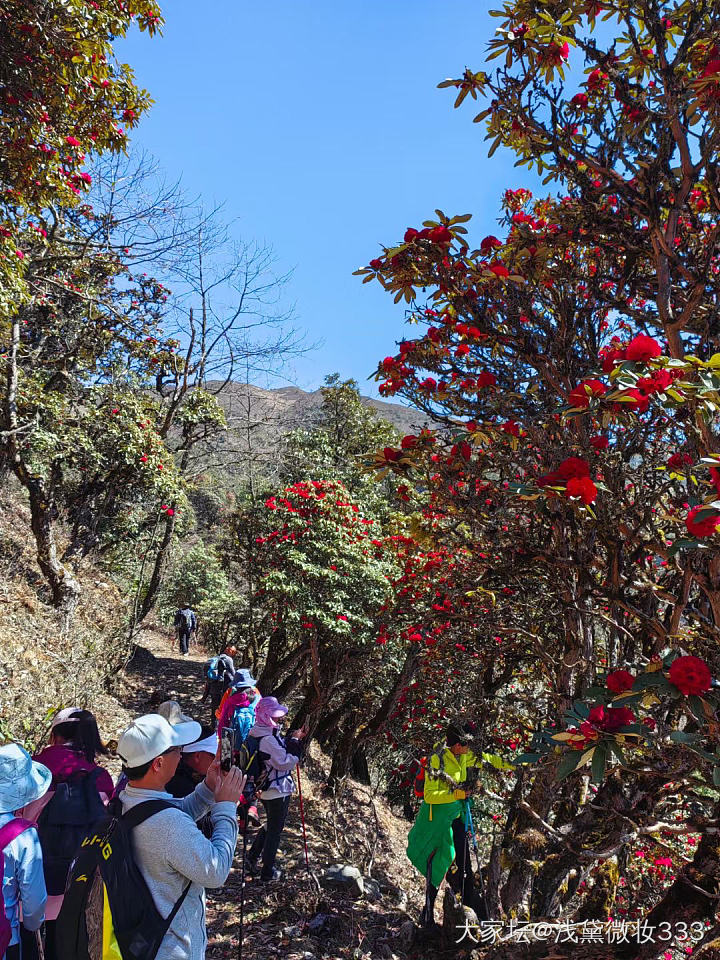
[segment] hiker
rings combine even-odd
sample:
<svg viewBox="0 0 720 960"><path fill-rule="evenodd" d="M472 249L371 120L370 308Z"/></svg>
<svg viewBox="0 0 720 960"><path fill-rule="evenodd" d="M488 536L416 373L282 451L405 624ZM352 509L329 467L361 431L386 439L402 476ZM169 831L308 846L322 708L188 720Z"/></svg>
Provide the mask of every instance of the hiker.
<svg viewBox="0 0 720 960"><path fill-rule="evenodd" d="M272 696L262 698L257 704L255 711L256 720L248 735L257 742L257 748L265 769L260 781L260 797L266 810L266 826L261 828L254 841L247 857L247 864L251 874L260 871L260 881L270 882L281 878L281 873L274 865L288 811L290 799L295 789L292 771L298 764L303 750L303 743L308 731L304 728L290 732L287 743L280 733L279 720L287 715L289 709ZM262 855L262 869L257 863Z"/></svg>
<svg viewBox="0 0 720 960"><path fill-rule="evenodd" d="M233 749L239 752L255 722L255 709L261 698L256 686L256 682L249 670L241 667L235 674L232 685L218 712L219 730L231 728L233 732ZM260 821L254 797L255 792L252 783L248 783L241 806L239 827L242 831L245 827L245 819L251 827L258 825Z"/></svg>
<svg viewBox="0 0 720 960"><path fill-rule="evenodd" d="M183 895L184 899L174 915L154 960L204 960L207 942L205 923L205 888L222 887L230 872L238 834L236 809L245 784L245 776L234 766L226 775L221 772L218 756L211 762L204 778L190 794L178 801L165 790L177 771L182 748L198 740L202 731L200 724L193 721L170 725L162 716L150 714L135 720L120 736L117 752L123 762L123 769L129 784L120 795L123 817L147 800L163 800L175 808L163 809L133 827L133 849L135 861L162 916L169 917ZM207 840L195 823L208 813L211 819L213 836Z"/></svg>
<svg viewBox="0 0 720 960"><path fill-rule="evenodd" d="M255 710L261 699L260 693L256 686L256 681L249 670L245 668L239 668L235 673L227 694L223 699L216 715L219 722L218 729L232 727L235 732L235 749L239 749L249 733L255 721Z"/></svg>
<svg viewBox="0 0 720 960"><path fill-rule="evenodd" d="M52 775L51 788L44 796L23 809L22 817L38 823L38 832L43 852L44 871L48 897L45 913L45 959L56 959L56 922L63 900L68 871L84 837L94 823L103 817L106 805L115 789L110 774L95 761L98 755L106 756L108 751L101 740L95 718L91 712L74 707L58 710L53 719L50 730L50 744L33 758L49 769Z"/></svg>
<svg viewBox="0 0 720 960"><path fill-rule="evenodd" d="M214 730L217 723L217 712L224 695L232 684L235 673L233 658L237 651L231 646L225 649L224 653L209 660L205 667L206 685L201 699L201 703L210 697L210 724Z"/></svg>
<svg viewBox="0 0 720 960"><path fill-rule="evenodd" d="M420 922L430 929L435 927L434 906L440 884L446 875L450 886L463 903L473 908L482 920L485 912L482 900L474 886L465 821L466 812L468 769L481 765L481 760L470 749L471 732L467 728L451 723L447 728L444 748L432 755L425 771L424 798L408 837L407 856L426 878L426 899Z"/></svg>
<svg viewBox="0 0 720 960"><path fill-rule="evenodd" d="M0 908L0 958L4 956L5 960L20 960L22 949L26 956L35 954L35 944L43 921L47 897L40 842L35 825L29 821L15 817L15 812L43 796L51 786L52 774L43 764L33 761L28 753L18 744L10 743L0 747L0 854L4 859Z"/></svg>
<svg viewBox="0 0 720 960"><path fill-rule="evenodd" d="M190 795L207 774L209 768L218 752L219 744L217 733L208 726L203 726L198 739L182 748L179 764L175 774L167 785L167 792L176 798L182 798ZM212 836L212 823L210 815L206 814L202 819L198 821L198 827L209 840Z"/></svg>
<svg viewBox="0 0 720 960"><path fill-rule="evenodd" d="M197 630L197 619L193 610L186 604L178 609L175 614L174 623L181 653L186 658L189 654L189 646L190 640Z"/></svg>

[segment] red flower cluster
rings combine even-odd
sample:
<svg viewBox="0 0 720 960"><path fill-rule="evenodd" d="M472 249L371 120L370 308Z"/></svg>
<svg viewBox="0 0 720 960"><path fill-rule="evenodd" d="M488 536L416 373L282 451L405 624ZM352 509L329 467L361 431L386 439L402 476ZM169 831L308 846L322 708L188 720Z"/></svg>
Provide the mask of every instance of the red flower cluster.
<svg viewBox="0 0 720 960"><path fill-rule="evenodd" d="M632 709L625 707L613 708L609 708L602 705L597 705L590 710L588 717L588 722L604 732L613 733L617 732L622 728L634 722L635 718Z"/></svg>
<svg viewBox="0 0 720 960"><path fill-rule="evenodd" d="M561 45L554 42L541 49L538 53L537 59L539 63L546 65L559 65L568 60L569 54L569 45L567 41Z"/></svg>
<svg viewBox="0 0 720 960"><path fill-rule="evenodd" d="M686 696L693 694L700 695L711 688L711 672L705 661L697 657L688 655L679 657L671 664L669 672L669 680L675 686Z"/></svg>
<svg viewBox="0 0 720 960"><path fill-rule="evenodd" d="M693 536L703 538L713 536L720 522L720 512L714 511L706 516L697 519L697 515L702 511L707 511L709 508L702 504L692 508L689 512L686 518L686 526L689 533Z"/></svg>
<svg viewBox="0 0 720 960"><path fill-rule="evenodd" d="M433 228L425 228L419 231L413 228L408 228L405 233L404 240L407 244L417 240L428 240L431 242L441 244L450 244L453 238L452 234L446 226L439 225Z"/></svg>
<svg viewBox="0 0 720 960"><path fill-rule="evenodd" d="M607 387L599 379L588 379L583 381L569 392L568 397L568 401L573 408L588 408L590 404L591 399L604 396L607 391Z"/></svg>
<svg viewBox="0 0 720 960"><path fill-rule="evenodd" d="M683 466L690 466L693 462L693 458L687 453L676 452L670 456L667 462L667 465L672 468L679 468Z"/></svg>
<svg viewBox="0 0 720 960"><path fill-rule="evenodd" d="M597 489L590 477L590 470L588 462L584 458L570 457L563 461L555 471L539 477L537 481L539 486L560 486L565 485L566 496L579 498L587 505L593 503L597 496Z"/></svg>
<svg viewBox="0 0 720 960"><path fill-rule="evenodd" d="M609 445L609 440L606 436L598 435L590 438L590 444L594 450L599 451L607 449Z"/></svg>
<svg viewBox="0 0 720 960"><path fill-rule="evenodd" d="M625 355L627 360L640 363L646 363L655 358L661 355L662 351L660 346L657 341L653 338L643 334L639 334L630 341L625 349Z"/></svg>
<svg viewBox="0 0 720 960"><path fill-rule="evenodd" d="M617 694L623 693L631 690L635 679L632 674L625 670L620 669L609 673L606 679L606 685L609 690Z"/></svg>

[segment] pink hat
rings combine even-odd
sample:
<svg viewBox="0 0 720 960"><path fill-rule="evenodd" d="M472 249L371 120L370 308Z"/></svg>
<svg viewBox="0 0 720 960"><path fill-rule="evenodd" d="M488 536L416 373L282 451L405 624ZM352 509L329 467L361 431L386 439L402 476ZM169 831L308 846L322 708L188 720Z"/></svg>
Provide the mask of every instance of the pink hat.
<svg viewBox="0 0 720 960"><path fill-rule="evenodd" d="M275 697L270 696L261 698L256 706L255 712L256 722L262 725L269 726L276 729L279 725L274 719L284 717L288 712L288 707L279 703Z"/></svg>

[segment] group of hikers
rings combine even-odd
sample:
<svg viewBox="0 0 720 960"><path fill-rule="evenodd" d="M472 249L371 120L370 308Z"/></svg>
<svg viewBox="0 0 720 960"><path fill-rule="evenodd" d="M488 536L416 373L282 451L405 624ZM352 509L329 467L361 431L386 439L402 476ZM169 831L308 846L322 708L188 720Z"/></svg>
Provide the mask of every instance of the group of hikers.
<svg viewBox="0 0 720 960"><path fill-rule="evenodd" d="M202 701L210 700L210 723L202 724L185 715L177 701L165 701L155 712L138 717L120 734L115 751L123 766L116 783L102 763L109 755L92 712L74 707L59 709L51 721L48 744L33 757L17 742L0 746L0 852L4 857L0 927L0 960L204 960L206 944L205 889L223 887L230 872L240 831L243 835L243 872L266 884L282 879L276 858L295 785L293 772L302 759L308 728L281 734L289 709L272 696L263 697L249 668L234 668L235 648L229 647L206 664ZM475 840L469 801L470 775L480 762L470 748L472 734L466 726L449 725L445 744L422 765L423 801L408 839L408 857L427 879L422 925L434 929L434 903L445 875L458 900L472 907L481 919L488 917L470 863L469 840ZM248 847L247 830L259 827ZM258 799L264 808L265 824L261 826Z"/></svg>
<svg viewBox="0 0 720 960"><path fill-rule="evenodd" d="M4 960L191 960L203 960L206 946L205 889L223 887L230 872L240 831L260 825L259 800L266 816L249 846L243 845L245 872L266 884L282 879L275 862L295 784L292 773L302 759L306 728L281 734L289 709L272 696L262 697L248 668L234 669L232 647L206 664L206 696L211 696L212 722L204 725L186 716L177 701L166 701L154 712L137 718L120 734L115 751L123 766L116 783L102 764L108 754L92 712L72 707L57 710L51 722L48 744L33 757L17 742L0 746L0 850L4 858L2 893L5 909L0 911L0 957Z"/></svg>

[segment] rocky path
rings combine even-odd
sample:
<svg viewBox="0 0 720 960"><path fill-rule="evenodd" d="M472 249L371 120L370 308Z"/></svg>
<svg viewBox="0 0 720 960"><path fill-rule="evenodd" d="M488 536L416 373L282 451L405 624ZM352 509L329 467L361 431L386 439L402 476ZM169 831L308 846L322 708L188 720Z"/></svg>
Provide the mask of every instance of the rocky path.
<svg viewBox="0 0 720 960"><path fill-rule="evenodd" d="M403 853L408 825L392 815L367 787L349 785L341 800L323 795L325 759L313 748L303 770L302 782L310 871L306 867L298 797L293 801L277 861L286 876L282 882L267 886L248 878L244 887L243 957L261 960L278 957L295 960L325 957L334 960L364 960L431 956L415 949L402 950L401 929L408 930L408 890L414 913L418 909L419 886ZM185 713L207 724L209 717L209 705L199 703L204 684L203 667L208 654L194 646L186 659L179 654L173 637L154 628L141 633L137 654L127 668L116 692L123 713L129 716L149 712L166 699L177 699ZM233 869L224 888L208 892L208 960L237 957L240 922L242 849L240 840ZM381 896L358 898L341 890L327 890L321 882L328 865L339 862L356 865L377 882Z"/></svg>

